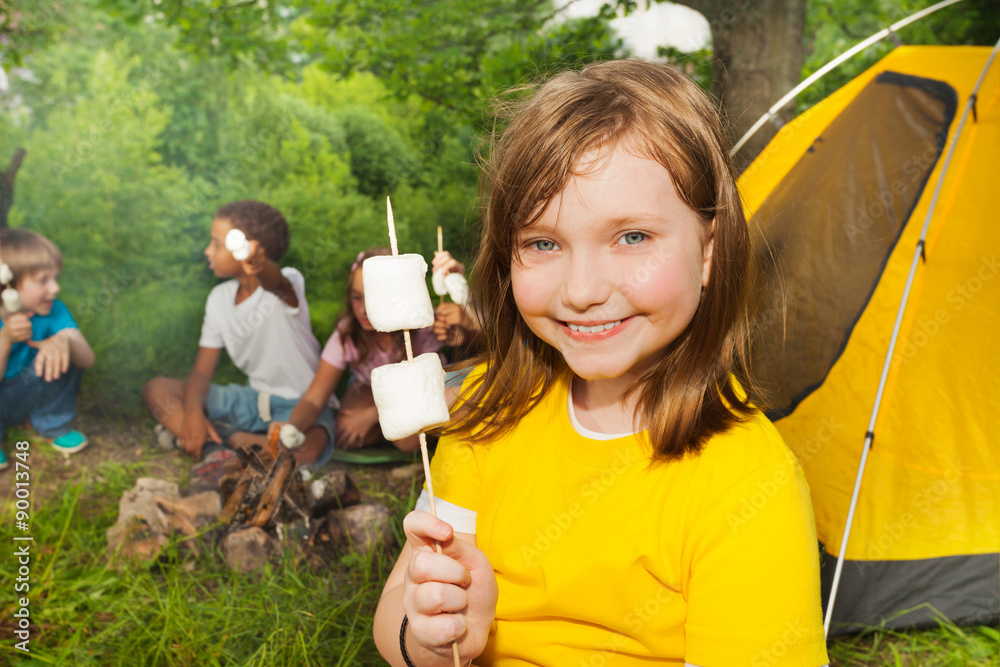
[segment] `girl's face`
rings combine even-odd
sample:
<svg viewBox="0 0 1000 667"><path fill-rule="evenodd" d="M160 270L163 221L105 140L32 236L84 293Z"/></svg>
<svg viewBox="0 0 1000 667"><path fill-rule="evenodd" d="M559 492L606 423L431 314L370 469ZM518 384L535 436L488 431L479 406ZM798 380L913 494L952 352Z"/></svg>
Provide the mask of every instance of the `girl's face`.
<svg viewBox="0 0 1000 667"><path fill-rule="evenodd" d="M621 146L587 152L575 168L582 173L571 177L563 190L552 199L537 222L519 231L512 270L512 292L522 318L536 335L559 351L573 372L585 380L620 378L632 382L664 356L666 347L680 335L693 318L710 273L712 249L711 227L680 200L667 170L654 160L636 157Z"/></svg>
<svg viewBox="0 0 1000 667"><path fill-rule="evenodd" d="M351 279L349 298L352 311L360 324L363 330L371 332L375 330L367 318L364 297L362 273L362 269L359 267L354 273Z"/></svg>
<svg viewBox="0 0 1000 667"><path fill-rule="evenodd" d="M217 218L212 221L210 241L204 252L209 264L209 267L217 278L229 278L239 275L242 271L242 263L235 259L230 251L226 249L225 242L226 235L234 227L229 220L222 218Z"/></svg>
<svg viewBox="0 0 1000 667"><path fill-rule="evenodd" d="M19 294L23 312L32 312L39 315L48 315L51 311L55 299L60 290L57 280L59 272L54 269L44 269L25 276L18 280L15 287Z"/></svg>

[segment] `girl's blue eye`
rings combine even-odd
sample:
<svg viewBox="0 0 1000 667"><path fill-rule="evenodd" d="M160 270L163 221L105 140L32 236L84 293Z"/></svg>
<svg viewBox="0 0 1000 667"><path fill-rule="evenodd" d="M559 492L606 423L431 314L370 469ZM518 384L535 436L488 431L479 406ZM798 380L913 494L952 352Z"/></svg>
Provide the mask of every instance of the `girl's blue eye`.
<svg viewBox="0 0 1000 667"><path fill-rule="evenodd" d="M646 236L643 232L629 232L623 235L622 240L625 244L630 245L635 245L640 243L645 240Z"/></svg>
<svg viewBox="0 0 1000 667"><path fill-rule="evenodd" d="M537 250L545 252L555 249L555 244L553 241L544 239L532 242L531 247Z"/></svg>

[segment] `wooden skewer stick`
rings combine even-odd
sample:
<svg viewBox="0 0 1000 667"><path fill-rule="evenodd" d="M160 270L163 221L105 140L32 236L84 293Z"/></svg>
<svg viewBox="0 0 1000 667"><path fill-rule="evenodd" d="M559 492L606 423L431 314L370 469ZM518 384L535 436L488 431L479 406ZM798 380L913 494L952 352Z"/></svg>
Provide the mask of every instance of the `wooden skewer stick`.
<svg viewBox="0 0 1000 667"><path fill-rule="evenodd" d="M433 517L437 518L431 473L425 433L422 429L418 435L421 453L422 462L429 498L430 509ZM390 198L387 196L387 212L388 226L392 256L398 256L398 247ZM413 354L410 333L408 329L403 330L407 360L409 364L413 364ZM457 641L452 641L452 650L455 667L461 667L461 663ZM442 554L444 549L439 541L435 540L435 549L437 553ZM440 250L442 244L441 227L438 226L438 241Z"/></svg>
<svg viewBox="0 0 1000 667"><path fill-rule="evenodd" d="M442 226L438 225L437 228L437 246L438 252L443 252L443 235ZM439 295L439 306L444 304L444 295Z"/></svg>

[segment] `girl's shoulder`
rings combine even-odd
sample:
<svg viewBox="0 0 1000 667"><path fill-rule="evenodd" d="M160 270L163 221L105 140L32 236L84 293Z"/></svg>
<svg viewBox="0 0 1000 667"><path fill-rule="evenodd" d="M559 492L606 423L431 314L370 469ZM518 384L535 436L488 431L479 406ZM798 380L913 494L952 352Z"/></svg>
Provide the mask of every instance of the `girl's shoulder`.
<svg viewBox="0 0 1000 667"><path fill-rule="evenodd" d="M762 412L756 411L743 421L709 439L697 454L688 454L685 460L691 467L691 474L708 497L720 496L735 488L739 488L753 480L777 480L783 483L805 484L804 476L797 460L776 428Z"/></svg>

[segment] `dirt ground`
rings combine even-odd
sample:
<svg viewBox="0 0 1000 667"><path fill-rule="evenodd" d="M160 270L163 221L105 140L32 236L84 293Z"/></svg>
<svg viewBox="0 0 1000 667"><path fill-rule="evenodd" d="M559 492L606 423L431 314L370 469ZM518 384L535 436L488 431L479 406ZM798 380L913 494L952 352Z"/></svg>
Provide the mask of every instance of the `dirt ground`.
<svg viewBox="0 0 1000 667"><path fill-rule="evenodd" d="M134 471L134 477L153 477L178 483L183 496L190 483L190 469L194 461L179 451L165 452L156 448L148 423L111 424L85 414L74 420L74 427L87 435L90 443L84 450L68 456L54 450L45 439L22 428L8 428L3 446L11 466L0 473L0 500L5 514L15 499L15 442L27 440L30 444L27 461L33 510L45 505L72 481L102 482L108 474L120 475L124 471ZM422 472L418 464L389 464L359 465L331 463L314 474L321 474L328 469L345 469L361 492L363 502L379 502L394 507L392 499L407 500L414 484L422 484ZM108 503L116 506L120 498L106 498Z"/></svg>

